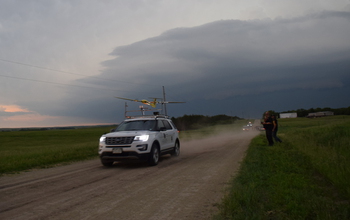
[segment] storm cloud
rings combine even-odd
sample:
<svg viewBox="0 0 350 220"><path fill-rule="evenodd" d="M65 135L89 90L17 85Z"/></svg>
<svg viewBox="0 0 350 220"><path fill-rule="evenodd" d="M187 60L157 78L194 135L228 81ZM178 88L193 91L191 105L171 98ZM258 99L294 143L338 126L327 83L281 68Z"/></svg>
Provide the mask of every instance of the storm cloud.
<svg viewBox="0 0 350 220"><path fill-rule="evenodd" d="M113 88L116 84L119 91L115 96L144 99L158 94L161 98L161 85L170 90L170 95L180 101L186 101L185 109L177 108L177 115L197 113L191 110L192 102L198 106L198 102L211 103L229 102L242 105L246 105L242 99L240 104L234 101L237 97L250 96L260 99L266 100L266 104L257 107L258 111L250 113L258 116L259 110L275 108L280 111L286 110L281 103L287 100L291 101L302 94L306 97L314 93L313 100L322 100L317 94L327 90L328 94L333 95L338 107L346 105L346 96L339 96L339 90L349 91L350 47L348 36L350 36L350 13L326 11L320 13L292 19L272 19L243 21L237 20L222 20L191 28L178 28L167 31L159 36L117 48L110 54L116 58L104 62L105 70L101 73L101 77L120 81L120 83L111 82L102 84ZM312 107L327 107L325 106L306 106L304 101L295 101L290 107L294 105L294 109ZM273 93L284 93L286 100L275 100ZM95 80L85 79L86 83L96 84ZM334 100L330 100L329 105L335 105ZM210 105L202 108L214 108Z"/></svg>
<svg viewBox="0 0 350 220"><path fill-rule="evenodd" d="M286 1L282 3L276 0L243 2L223 0L217 1L208 0L174 1L118 1L108 2L59 0L54 2L40 1L4 1L0 10L0 63L1 67L0 80L0 127L27 126L44 126L78 124L118 123L124 118L125 102L130 110L137 110L140 104L114 98L149 99L153 97L162 97L162 89L164 85L167 101L181 101L186 103L168 105L168 115L176 117L186 114L197 114L210 115L223 114L259 118L265 110L285 111L302 108L330 107L337 108L349 106L350 80L350 6L348 1ZM10 106L16 106L17 110L5 111Z"/></svg>

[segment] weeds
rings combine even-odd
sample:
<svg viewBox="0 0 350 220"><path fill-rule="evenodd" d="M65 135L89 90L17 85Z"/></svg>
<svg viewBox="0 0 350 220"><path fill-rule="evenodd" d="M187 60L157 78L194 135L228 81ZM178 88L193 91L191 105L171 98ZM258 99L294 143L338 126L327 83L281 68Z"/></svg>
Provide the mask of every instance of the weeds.
<svg viewBox="0 0 350 220"><path fill-rule="evenodd" d="M316 119L294 119L280 120L280 135L283 139L283 143L268 148L264 135L260 135L252 141L239 173L231 182L227 193L219 207L220 211L213 219L350 219L350 207L349 184L350 180L349 147L349 127L350 117L339 116Z"/></svg>

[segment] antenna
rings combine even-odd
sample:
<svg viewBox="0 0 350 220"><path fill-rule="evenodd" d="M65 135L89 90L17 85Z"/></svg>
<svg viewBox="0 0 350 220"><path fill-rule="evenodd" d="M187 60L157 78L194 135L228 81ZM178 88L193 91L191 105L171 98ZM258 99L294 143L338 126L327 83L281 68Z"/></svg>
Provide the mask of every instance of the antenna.
<svg viewBox="0 0 350 220"><path fill-rule="evenodd" d="M125 103L125 112L124 116L126 119L127 115L127 108L128 106L126 101Z"/></svg>
<svg viewBox="0 0 350 220"><path fill-rule="evenodd" d="M164 110L166 117L168 114L167 113L166 102L165 93L165 89L163 85L163 103L162 103L164 106Z"/></svg>
<svg viewBox="0 0 350 220"><path fill-rule="evenodd" d="M145 115L144 110L145 112L145 107L141 105L139 107L141 111L142 116L144 116Z"/></svg>

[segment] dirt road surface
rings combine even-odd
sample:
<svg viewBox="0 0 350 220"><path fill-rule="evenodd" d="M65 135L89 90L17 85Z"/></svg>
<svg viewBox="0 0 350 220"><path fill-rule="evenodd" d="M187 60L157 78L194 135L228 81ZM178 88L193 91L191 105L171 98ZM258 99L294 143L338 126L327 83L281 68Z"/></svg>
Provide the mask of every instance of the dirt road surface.
<svg viewBox="0 0 350 220"><path fill-rule="evenodd" d="M145 219L149 220L178 219L209 219L217 210L215 204L220 202L228 182L239 168L239 163L243 158L249 143L253 137L257 135L257 131L243 131L236 134L228 133L204 139L181 142L181 153L179 157L162 156L159 165L151 167L144 163L133 161L119 163L110 168L106 168L101 165L99 160L91 160L53 168L32 171L14 175L0 177L0 219L27 219L109 219L136 220Z"/></svg>

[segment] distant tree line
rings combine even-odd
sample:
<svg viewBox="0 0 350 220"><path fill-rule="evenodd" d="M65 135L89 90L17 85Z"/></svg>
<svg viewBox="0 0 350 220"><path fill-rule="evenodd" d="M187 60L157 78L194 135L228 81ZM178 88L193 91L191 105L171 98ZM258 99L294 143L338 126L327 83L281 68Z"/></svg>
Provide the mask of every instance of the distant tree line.
<svg viewBox="0 0 350 220"><path fill-rule="evenodd" d="M310 113L320 112L329 111L334 112L334 115L350 115L350 106L346 108L339 108L335 109L327 107L323 108L318 108L302 109L292 110L281 112L280 113L297 113L297 116L300 117L305 117ZM270 111L274 114L278 115L279 113L273 111Z"/></svg>
<svg viewBox="0 0 350 220"><path fill-rule="evenodd" d="M228 124L232 123L236 120L240 119L239 117L235 116L228 116L223 114L221 115L212 116L196 115L185 115L181 117L174 118L174 117L171 118L179 130L187 130L196 129L200 128L204 126L209 126L221 124Z"/></svg>

